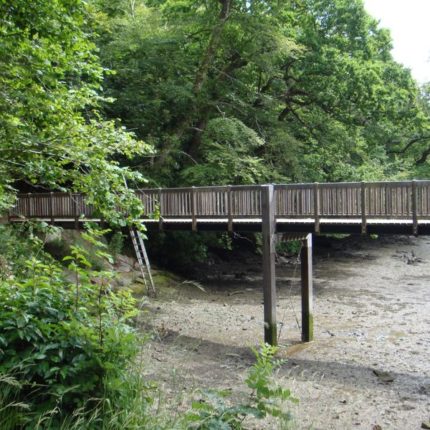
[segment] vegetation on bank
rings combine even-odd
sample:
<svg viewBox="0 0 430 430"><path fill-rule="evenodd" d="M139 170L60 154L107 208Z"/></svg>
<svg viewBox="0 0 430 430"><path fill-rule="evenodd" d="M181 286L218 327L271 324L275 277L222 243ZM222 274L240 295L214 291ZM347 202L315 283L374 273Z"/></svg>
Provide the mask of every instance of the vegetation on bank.
<svg viewBox="0 0 430 430"><path fill-rule="evenodd" d="M53 231L51 227L34 225L30 227L22 226L18 228L3 227L0 232L2 248L2 275L0 281L0 299L3 306L0 315L0 428L7 429L149 429L162 428L195 429L246 428L249 419L263 419L272 416L283 426L289 424L290 418L284 402L294 400L290 392L274 383L273 374L281 362L274 360L275 349L265 345L256 355L256 363L249 371L246 383L251 392L243 403L231 402L229 390L194 394L194 400L173 418L168 412L174 405L161 405L157 399L160 395L153 381L145 380L138 362L138 353L143 344L138 332L138 313L135 300L127 289L113 289L111 283L114 275L112 271L93 268L89 260L90 252L100 259L111 259L102 237L105 232L90 227L81 235L87 242L86 246L71 245L71 254L58 262L43 250L44 237Z"/></svg>

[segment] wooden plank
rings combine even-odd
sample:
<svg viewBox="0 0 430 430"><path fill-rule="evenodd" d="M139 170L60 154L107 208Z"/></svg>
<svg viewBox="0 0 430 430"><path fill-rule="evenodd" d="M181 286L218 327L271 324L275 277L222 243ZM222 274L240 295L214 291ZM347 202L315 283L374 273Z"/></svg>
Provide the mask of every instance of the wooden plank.
<svg viewBox="0 0 430 430"><path fill-rule="evenodd" d="M312 276L313 278L312 269L312 236L310 233L306 239L302 241L302 246L300 254L301 266L301 294L302 316L302 342L308 342L312 341L314 336L313 329L313 283Z"/></svg>
<svg viewBox="0 0 430 430"><path fill-rule="evenodd" d="M34 215L34 202L31 193L28 193L28 206L29 210L28 217L33 217Z"/></svg>
<svg viewBox="0 0 430 430"><path fill-rule="evenodd" d="M191 206L192 226L192 231L197 231L197 225L196 206L196 192L195 187L192 187L191 194Z"/></svg>
<svg viewBox="0 0 430 430"><path fill-rule="evenodd" d="M416 237L418 234L418 226L417 205L417 184L415 180L413 180L412 183L412 193L411 197L412 201L411 200L412 207L412 211L413 229L413 233Z"/></svg>
<svg viewBox="0 0 430 430"><path fill-rule="evenodd" d="M361 232L364 236L367 232L367 228L366 209L367 211L366 202L366 183L362 181L361 186Z"/></svg>
<svg viewBox="0 0 430 430"><path fill-rule="evenodd" d="M320 233L320 197L319 184L316 182L314 185L314 215L315 221L314 225L315 233Z"/></svg>
<svg viewBox="0 0 430 430"><path fill-rule="evenodd" d="M429 195L430 181L415 181L415 186L409 181L401 182L378 182L366 183L365 197L361 200L360 195L362 184L358 183L310 184L282 184L274 186L276 200L275 205L276 216L315 218L315 232L319 231L319 222L324 218L362 218L362 231L366 232L366 219L368 224L372 218L399 219L410 219L414 233L418 231L418 220L430 218L430 199ZM146 205L148 215L155 210L157 195L160 203L161 215L160 226L163 218L182 217L198 218L200 216L216 219L222 217L231 218L230 227L231 230L233 218L244 219L252 219L261 215L261 188L257 186L238 186L230 187L223 186L219 187L196 187L197 198L194 202L194 216L192 216L192 187L187 188L140 191L135 193ZM49 221L76 217L76 203L82 200L82 207L77 211L87 218L92 216L93 206L85 204L82 194L55 193L19 194L17 203L10 214L27 218L44 218ZM315 198L317 187L319 198ZM364 211L360 210L363 205Z"/></svg>
<svg viewBox="0 0 430 430"><path fill-rule="evenodd" d="M72 204L74 220L74 224L75 230L78 230L79 228L79 212L78 201L79 195L75 194L75 196L74 197L72 193L69 193L69 200L70 200Z"/></svg>
<svg viewBox="0 0 430 430"><path fill-rule="evenodd" d="M158 190L158 195L159 213L159 230L162 231L163 229L163 220L164 212L163 197L162 190L160 187Z"/></svg>
<svg viewBox="0 0 430 430"><path fill-rule="evenodd" d="M229 232L233 232L233 205L232 192L232 188L233 187L229 186L227 192L227 208L228 226L228 230Z"/></svg>
<svg viewBox="0 0 430 430"><path fill-rule="evenodd" d="M275 264L275 231L276 225L275 216L274 185L264 185L262 188L262 219L263 253L263 284L264 306L264 336L265 342L271 345L277 345L276 299L276 287Z"/></svg>
<svg viewBox="0 0 430 430"><path fill-rule="evenodd" d="M50 194L50 203L49 207L50 211L51 224L54 224L54 194L52 191Z"/></svg>

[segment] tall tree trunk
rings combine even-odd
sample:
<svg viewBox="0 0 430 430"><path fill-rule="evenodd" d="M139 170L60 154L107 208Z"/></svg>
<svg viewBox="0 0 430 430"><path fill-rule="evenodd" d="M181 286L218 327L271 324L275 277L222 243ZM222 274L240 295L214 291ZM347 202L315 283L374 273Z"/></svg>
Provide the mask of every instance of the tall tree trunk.
<svg viewBox="0 0 430 430"><path fill-rule="evenodd" d="M208 107L201 106L201 102L199 96L206 81L211 65L215 59L217 50L221 39L224 27L230 15L232 3L233 0L218 0L221 5L221 9L219 13L217 21L211 32L208 44L196 73L193 85L193 93L195 97L195 101L193 109L188 116L178 125L176 134L179 139L183 138L184 133L193 125L194 130L190 138L186 151L191 157L191 159L197 159L198 150L201 144L201 136L207 124L209 116Z"/></svg>
<svg viewBox="0 0 430 430"><path fill-rule="evenodd" d="M225 24L227 21L230 14L232 0L219 0L222 6L219 16L218 22L213 29L210 38L208 46L198 69L193 86L193 91L195 95L199 95L207 77L208 72L216 53L222 34Z"/></svg>

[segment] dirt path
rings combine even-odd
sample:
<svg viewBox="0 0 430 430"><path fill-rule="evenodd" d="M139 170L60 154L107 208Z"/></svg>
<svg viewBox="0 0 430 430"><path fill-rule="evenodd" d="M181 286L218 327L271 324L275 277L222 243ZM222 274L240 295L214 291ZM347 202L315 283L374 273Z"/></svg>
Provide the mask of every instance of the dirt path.
<svg viewBox="0 0 430 430"><path fill-rule="evenodd" d="M353 239L346 248L341 241L337 246L318 250L314 268L315 301L314 305L315 341L305 345L300 344L300 332L297 322L300 318L299 268L288 263L277 267L281 355L289 358L279 374L284 386L289 387L301 402L291 407L297 429L384 429L409 430L421 428L421 422L430 420L430 238L381 238L377 240ZM203 285L204 291L190 284L163 288L159 297L149 301L147 318L158 334L149 344L145 354L148 375L160 381L171 396L199 387L239 388L253 359L249 348L261 342L263 334L261 276L257 258L245 271L231 273L226 267L220 279L207 282Z"/></svg>

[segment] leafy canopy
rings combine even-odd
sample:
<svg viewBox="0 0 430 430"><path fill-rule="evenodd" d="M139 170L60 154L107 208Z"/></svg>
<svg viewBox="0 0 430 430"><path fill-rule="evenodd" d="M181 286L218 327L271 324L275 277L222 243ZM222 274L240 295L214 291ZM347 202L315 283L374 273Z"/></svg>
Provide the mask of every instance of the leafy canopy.
<svg viewBox="0 0 430 430"><path fill-rule="evenodd" d="M105 106L105 112L113 118L119 117L142 138L154 144L158 152L147 164L143 158L135 162L145 168L155 184L171 184L245 183L271 181L312 181L392 178L417 174L416 165L421 163L421 176L426 170L429 121L428 100L422 97L409 72L391 58L391 35L366 13L361 0L255 0L251 1L221 0L210 2L202 0L147 0L106 2L99 0L98 20L100 37L98 41L102 63L117 72L105 79L105 94L116 99L115 103ZM249 139L249 131L253 131L261 144L255 146ZM214 124L223 138L214 140Z"/></svg>
<svg viewBox="0 0 430 430"><path fill-rule="evenodd" d="M101 101L109 101L100 97L104 70L99 63L93 41L94 35L93 15L90 4L82 0L17 0L13 2L0 0L0 91L3 100L0 112L0 209L10 204L16 184L27 183L55 190L69 190L86 192L90 203L95 203L106 217L118 221L114 209L115 205L131 204L131 212L138 211L138 204L124 188L123 175L130 180L142 180L141 175L120 167L117 156L129 158L147 153L150 147L135 139L112 121L106 121L101 118L99 111Z"/></svg>

